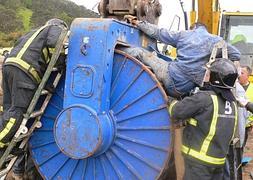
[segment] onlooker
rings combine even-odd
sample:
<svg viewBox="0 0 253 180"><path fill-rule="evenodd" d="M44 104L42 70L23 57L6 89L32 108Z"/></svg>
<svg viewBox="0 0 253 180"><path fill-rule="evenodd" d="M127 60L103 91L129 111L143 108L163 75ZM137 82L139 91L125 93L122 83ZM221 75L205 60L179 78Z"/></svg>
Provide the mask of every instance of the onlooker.
<svg viewBox="0 0 253 180"><path fill-rule="evenodd" d="M249 76L251 75L252 71L250 67L246 66L242 66L241 69L241 74L239 78L239 81L241 85L242 85L246 92L246 96L251 104L253 101L253 85L249 80ZM252 110L248 109L251 107L249 107L250 103L248 106L248 108L246 107L251 113L249 117L246 125L246 129L244 145L245 145L248 138L248 132L252 130L253 122L253 114Z"/></svg>

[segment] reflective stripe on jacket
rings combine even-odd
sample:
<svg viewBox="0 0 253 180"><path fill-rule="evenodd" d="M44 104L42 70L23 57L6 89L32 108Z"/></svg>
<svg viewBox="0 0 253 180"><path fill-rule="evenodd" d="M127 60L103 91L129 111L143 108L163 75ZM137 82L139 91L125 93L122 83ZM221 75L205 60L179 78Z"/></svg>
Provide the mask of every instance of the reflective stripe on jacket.
<svg viewBox="0 0 253 180"><path fill-rule="evenodd" d="M10 57L12 58L7 58L5 62L5 64L11 64L18 67L28 74L29 75L38 83L40 83L41 79L41 78L35 69L26 62L24 60L16 58L14 58Z"/></svg>
<svg viewBox="0 0 253 180"><path fill-rule="evenodd" d="M55 47L62 30L62 27L54 25L46 25L39 28L31 31L20 38L15 45L7 59L4 65L13 65L18 67L23 70L34 79L39 83L46 69L51 56L52 51Z"/></svg>
<svg viewBox="0 0 253 180"><path fill-rule="evenodd" d="M170 108L171 110L171 118L178 120L183 120L188 119L187 122L188 123L184 130L183 135L183 141L182 152L184 153L185 157L203 164L211 166L223 166L228 149L230 143L234 135L236 127L237 119L237 107L235 103L226 101L221 98L211 91L200 91L200 92L190 97L187 97L180 101L174 104L174 106Z"/></svg>
<svg viewBox="0 0 253 180"><path fill-rule="evenodd" d="M41 78L35 69L25 61L23 60L22 59L22 58L24 54L31 44L41 31L46 27L48 26L43 26L40 28L32 34L30 38L26 41L22 49L20 49L20 50L16 56L17 57L10 57L6 59L5 64L9 64L16 65L34 78L37 83L40 83L41 79Z"/></svg>

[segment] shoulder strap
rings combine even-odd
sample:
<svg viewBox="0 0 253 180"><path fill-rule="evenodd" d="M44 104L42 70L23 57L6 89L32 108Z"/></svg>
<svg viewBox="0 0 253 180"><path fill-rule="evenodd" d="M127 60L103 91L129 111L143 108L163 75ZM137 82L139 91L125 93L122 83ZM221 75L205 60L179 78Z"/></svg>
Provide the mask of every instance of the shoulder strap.
<svg viewBox="0 0 253 180"><path fill-rule="evenodd" d="M27 41L23 47L17 55L17 58L21 59L23 58L21 58L27 49L31 44L32 42L44 28L48 26L49 25L45 25L43 26L36 31Z"/></svg>
<svg viewBox="0 0 253 180"><path fill-rule="evenodd" d="M209 62L205 65L209 68L211 64L215 61L217 54L218 49L221 49L222 51L222 58L228 59L227 46L226 42L223 40L220 41L214 45L211 55L209 59Z"/></svg>

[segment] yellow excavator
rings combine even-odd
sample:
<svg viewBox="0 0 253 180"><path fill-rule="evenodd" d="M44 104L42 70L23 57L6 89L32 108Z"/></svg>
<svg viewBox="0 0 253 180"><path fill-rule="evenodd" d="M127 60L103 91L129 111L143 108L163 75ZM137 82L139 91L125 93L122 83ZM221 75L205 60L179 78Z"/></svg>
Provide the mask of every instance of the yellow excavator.
<svg viewBox="0 0 253 180"><path fill-rule="evenodd" d="M190 13L190 24L192 24L196 22L200 22L206 25L207 28L210 33L218 35L218 34L220 15L221 14L219 4L219 0L192 0L192 9Z"/></svg>

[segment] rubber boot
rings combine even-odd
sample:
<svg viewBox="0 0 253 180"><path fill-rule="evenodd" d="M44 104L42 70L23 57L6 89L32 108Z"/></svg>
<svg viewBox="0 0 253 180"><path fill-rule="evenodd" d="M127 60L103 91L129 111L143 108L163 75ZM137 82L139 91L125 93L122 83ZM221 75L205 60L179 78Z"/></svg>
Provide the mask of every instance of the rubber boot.
<svg viewBox="0 0 253 180"><path fill-rule="evenodd" d="M12 176L14 180L24 180L23 175L24 174L17 174L13 173Z"/></svg>
<svg viewBox="0 0 253 180"><path fill-rule="evenodd" d="M12 170L7 174L6 179L7 180L23 180L24 178L23 179L23 174L15 174Z"/></svg>

